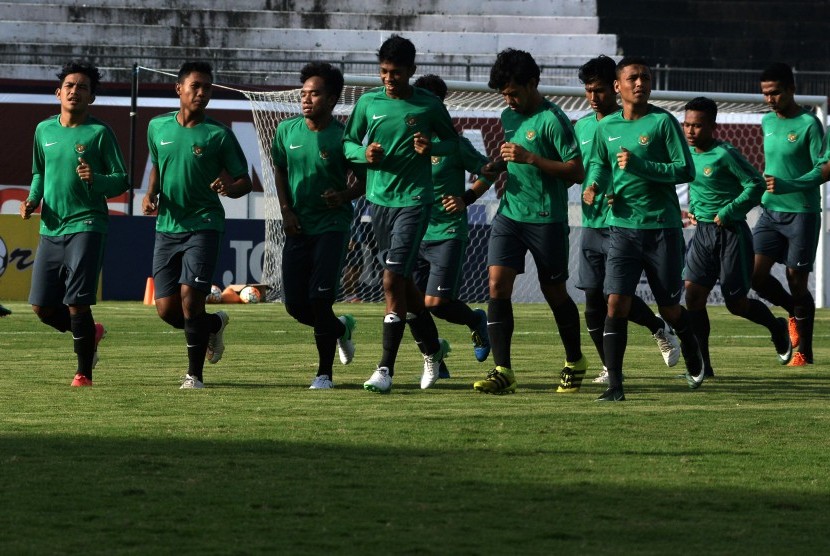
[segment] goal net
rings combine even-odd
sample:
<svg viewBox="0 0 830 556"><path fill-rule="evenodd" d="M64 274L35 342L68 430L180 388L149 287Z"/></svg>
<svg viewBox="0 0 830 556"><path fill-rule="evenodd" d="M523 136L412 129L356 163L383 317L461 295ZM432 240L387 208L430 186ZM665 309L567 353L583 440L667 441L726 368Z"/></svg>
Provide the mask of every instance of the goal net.
<svg viewBox="0 0 830 556"><path fill-rule="evenodd" d="M281 252L284 240L270 154L271 145L278 122L299 114L300 90L274 92L242 91L251 102L263 166L261 176L265 193L265 218L266 240L263 265L263 281L269 284L269 301L282 300ZM651 98L653 103L670 111L682 121L684 103L697 96L707 96L718 102L719 109L717 137L734 144L757 169L763 169L763 140L759 125L762 116L768 109L759 95L653 91ZM480 152L492 159L497 156L503 136L499 117L505 106L501 96L481 83L448 82L449 91L445 103L459 132L464 134ZM371 207L362 199L356 203L351 240L338 301L382 301L381 267L376 259L377 249L371 229ZM496 212L499 202L494 187L468 209L470 239L466 255L460 298L467 303L482 303L488 299L488 283L486 257L490 223ZM541 87L540 91L564 110L573 121L591 112L580 87ZM570 232L569 273L573 277L577 276L581 223L581 188L576 184L569 189L569 216ZM349 77L334 115L345 120L364 90L381 85L377 78ZM539 302L544 300L539 290L534 262L528 254L525 273L516 279L513 300L520 302ZM814 276L811 280L811 289L820 305L823 299L823 232ZM797 101L814 109L821 120L826 122L826 98L798 96ZM681 206L688 207L688 185L683 184L676 186ZM643 278L637 292L651 304L653 297ZM585 301L582 292L574 288L570 279L567 286L575 302ZM717 285L709 298L711 303L723 303ZM754 225L759 210L755 208L749 216L749 226ZM784 281L783 268L776 264L775 274ZM689 240L694 228L684 230ZM416 271L416 279L424 274L422 268Z"/></svg>

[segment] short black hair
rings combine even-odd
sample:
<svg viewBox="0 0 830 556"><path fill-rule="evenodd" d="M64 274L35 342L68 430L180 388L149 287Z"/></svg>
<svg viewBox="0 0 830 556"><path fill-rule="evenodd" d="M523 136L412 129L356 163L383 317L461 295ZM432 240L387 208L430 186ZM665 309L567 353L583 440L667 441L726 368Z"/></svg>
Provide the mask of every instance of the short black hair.
<svg viewBox="0 0 830 556"><path fill-rule="evenodd" d="M685 106L685 111L699 111L705 113L710 118L711 122L715 123L717 118L718 108L716 102L707 97L696 97L687 103Z"/></svg>
<svg viewBox="0 0 830 556"><path fill-rule="evenodd" d="M616 78L616 62L611 58L605 55L601 55L591 59L579 68L578 78L584 84L588 84L597 81L599 81L607 85L612 86Z"/></svg>
<svg viewBox="0 0 830 556"><path fill-rule="evenodd" d="M343 89L344 83L344 78L342 73L339 68L333 66L329 63L325 62L312 62L307 64L301 69L300 76L301 84L312 77L320 77L324 82L324 89L328 95L339 99Z"/></svg>
<svg viewBox="0 0 830 556"><path fill-rule="evenodd" d="M390 38L383 42L377 53L379 62L390 62L397 65L409 67L415 66L415 62L416 50L414 44L409 40L397 34L393 34Z"/></svg>
<svg viewBox="0 0 830 556"><path fill-rule="evenodd" d="M616 76L618 77L624 68L634 65L640 65L646 67L651 72L650 66L649 65L644 58L635 56L628 56L623 58L616 64Z"/></svg>
<svg viewBox="0 0 830 556"><path fill-rule="evenodd" d="M494 64L491 69L488 85L493 90L503 90L511 81L517 85L524 86L535 80L538 85L541 73L540 69L532 55L525 51L509 48L499 53Z"/></svg>
<svg viewBox="0 0 830 556"><path fill-rule="evenodd" d="M780 62L776 62L764 69L760 76L760 82L778 82L785 87L795 87L795 81L792 69L788 64Z"/></svg>
<svg viewBox="0 0 830 556"><path fill-rule="evenodd" d="M414 82L414 86L428 90L437 96L443 101L446 97L448 91L448 87L442 78L433 74L428 74L420 77Z"/></svg>
<svg viewBox="0 0 830 556"><path fill-rule="evenodd" d="M88 77L90 81L90 93L95 96L101 83L102 75L100 71L96 66L89 62L79 61L69 61L62 66L60 71L57 75L61 86L68 75L76 73L82 74Z"/></svg>
<svg viewBox="0 0 830 556"><path fill-rule="evenodd" d="M190 61L182 64L181 68L179 70L177 80L181 84L186 76L194 72L202 73L208 75L213 82L213 71L210 63L201 61Z"/></svg>

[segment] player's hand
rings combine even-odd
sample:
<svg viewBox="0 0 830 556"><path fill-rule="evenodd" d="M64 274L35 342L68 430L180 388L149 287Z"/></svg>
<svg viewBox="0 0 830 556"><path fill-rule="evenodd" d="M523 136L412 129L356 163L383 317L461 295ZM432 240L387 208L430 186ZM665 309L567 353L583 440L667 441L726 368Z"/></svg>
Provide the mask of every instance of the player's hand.
<svg viewBox="0 0 830 556"><path fill-rule="evenodd" d="M524 148L514 143L505 142L500 146L500 155L504 161L525 164L531 163L532 158L532 154Z"/></svg>
<svg viewBox="0 0 830 556"><path fill-rule="evenodd" d="M775 193L776 182L776 178L774 176L764 175L765 180L766 184L766 191L770 193Z"/></svg>
<svg viewBox="0 0 830 556"><path fill-rule="evenodd" d="M431 147L432 143L430 137L425 135L420 132L416 132L414 135L414 148L417 153L421 155L428 156L431 151Z"/></svg>
<svg viewBox="0 0 830 556"><path fill-rule="evenodd" d="M365 153L365 158L369 164L373 164L378 163L382 161L384 157L384 150L382 146L378 143L372 143L367 146Z"/></svg>
<svg viewBox="0 0 830 556"><path fill-rule="evenodd" d="M76 167L76 171L80 179L84 182L89 186L91 186L93 182L93 173L91 168L85 161L82 157L78 157L78 166Z"/></svg>
<svg viewBox="0 0 830 556"><path fill-rule="evenodd" d="M158 196L147 193L142 200L142 211L144 215L150 215L156 212L158 207Z"/></svg>
<svg viewBox="0 0 830 556"><path fill-rule="evenodd" d="M629 162L633 156L628 150L623 147L620 147L620 151L616 155L618 165L620 169L625 170Z"/></svg>
<svg viewBox="0 0 830 556"><path fill-rule="evenodd" d="M690 225L694 226L698 226L698 222L694 214L690 213L687 213L687 215Z"/></svg>
<svg viewBox="0 0 830 556"><path fill-rule="evenodd" d="M325 203L328 208L336 208L344 204L346 200L343 192L334 190L333 188L329 188L322 193L321 196Z"/></svg>
<svg viewBox="0 0 830 556"><path fill-rule="evenodd" d="M591 206L593 205L598 195L598 185L594 182L585 188L582 194L582 199L584 204Z"/></svg>
<svg viewBox="0 0 830 556"><path fill-rule="evenodd" d="M36 208L39 205L29 200L26 200L21 202L19 210L20 216L25 220L29 219Z"/></svg>
<svg viewBox="0 0 830 556"><path fill-rule="evenodd" d="M610 207L613 206L615 197L616 196L612 193L608 193L610 194L605 194L605 198L608 206Z"/></svg>
<svg viewBox="0 0 830 556"><path fill-rule="evenodd" d="M224 176L221 175L211 182L210 187L213 191L223 196L228 196L232 193L231 188L233 182L226 180Z"/></svg>
<svg viewBox="0 0 830 556"><path fill-rule="evenodd" d="M288 236L300 235L301 231L301 227L298 219L295 213L290 208L282 209L283 229L287 237Z"/></svg>
<svg viewBox="0 0 830 556"><path fill-rule="evenodd" d="M441 199L441 202L445 210L449 214L451 214L463 211L466 207L461 197L459 196L448 195L444 194Z"/></svg>
<svg viewBox="0 0 830 556"><path fill-rule="evenodd" d="M723 225L723 224L720 218L716 215L714 218L714 222L718 227L722 227Z"/></svg>
<svg viewBox="0 0 830 556"><path fill-rule="evenodd" d="M506 163L502 160L497 161L492 161L485 164L480 168L480 173L492 181L495 181L498 177L498 175L506 170Z"/></svg>

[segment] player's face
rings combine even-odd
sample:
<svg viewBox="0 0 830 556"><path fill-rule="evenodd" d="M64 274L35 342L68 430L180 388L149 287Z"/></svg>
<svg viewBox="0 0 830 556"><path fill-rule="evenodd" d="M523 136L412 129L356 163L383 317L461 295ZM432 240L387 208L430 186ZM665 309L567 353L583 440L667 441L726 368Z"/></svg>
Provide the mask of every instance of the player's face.
<svg viewBox="0 0 830 556"><path fill-rule="evenodd" d="M330 116L336 100L329 95L325 89L325 82L323 78L318 76L314 76L306 79L301 90L301 106L304 117L311 120L317 120L321 118L326 118Z"/></svg>
<svg viewBox="0 0 830 556"><path fill-rule="evenodd" d="M714 132L716 125L705 112L696 110L687 110L683 124L684 133L689 147L705 148L712 142Z"/></svg>
<svg viewBox="0 0 830 556"><path fill-rule="evenodd" d="M56 90L56 95L61 104L62 111L74 114L81 114L87 111L89 106L94 100L91 89L91 81L87 75L80 73L74 73L66 76L63 81L60 88Z"/></svg>
<svg viewBox="0 0 830 556"><path fill-rule="evenodd" d="M380 76L386 90L387 96L391 98L402 98L408 95L411 89L409 82L415 71L415 66L408 66L398 65L389 61L384 61L380 63Z"/></svg>
<svg viewBox="0 0 830 556"><path fill-rule="evenodd" d="M794 102L794 87L785 87L778 81L763 81L761 84L761 91L764 97L765 102L769 105L772 110L778 114L785 114L792 106Z"/></svg>
<svg viewBox="0 0 830 556"><path fill-rule="evenodd" d="M649 68L643 65L634 64L624 67L618 75L615 85L615 89L620 95L621 100L626 104L637 105L647 104L651 93L651 74Z"/></svg>
<svg viewBox="0 0 830 556"><path fill-rule="evenodd" d="M500 91L503 98L510 109L521 114L526 114L532 111L535 106L539 96L538 89L538 83L534 81L524 85L517 85L515 82L511 81Z"/></svg>
<svg viewBox="0 0 830 556"><path fill-rule="evenodd" d="M192 72L184 77L181 82L176 84L176 91L179 96L181 108L194 112L200 112L204 111L210 100L212 92L212 81L209 75L199 72Z"/></svg>
<svg viewBox="0 0 830 556"><path fill-rule="evenodd" d="M604 115L609 113L617 108L616 101L616 93L612 85L599 80L588 83L584 85L587 100L594 111Z"/></svg>

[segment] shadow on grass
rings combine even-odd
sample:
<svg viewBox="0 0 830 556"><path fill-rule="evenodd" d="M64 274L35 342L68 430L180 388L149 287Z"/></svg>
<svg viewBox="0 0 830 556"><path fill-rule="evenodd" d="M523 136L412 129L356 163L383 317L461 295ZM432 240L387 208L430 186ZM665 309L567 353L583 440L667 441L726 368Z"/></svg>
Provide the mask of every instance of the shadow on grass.
<svg viewBox="0 0 830 556"><path fill-rule="evenodd" d="M681 488L662 487L658 477L637 481L614 475L616 458L715 457L720 454L661 451L617 453L605 445L579 452L523 450L496 452L487 447L460 451L348 446L307 442L180 439L160 440L115 440L87 437L68 438L34 435L4 435L0 460L3 509L0 519L0 553L137 554L167 553L248 554L579 554L589 553L686 554L827 553L828 496L794 488L787 492L750 490L732 486L713 487L708 478L690 476ZM579 470L578 461L602 461L601 473ZM741 457L725 448L720 456ZM522 462L534 457L532 469Z"/></svg>

